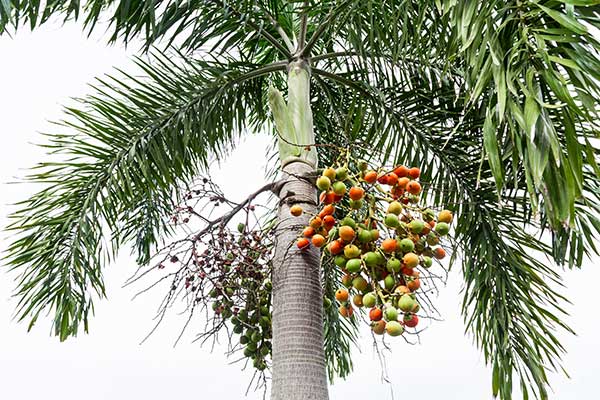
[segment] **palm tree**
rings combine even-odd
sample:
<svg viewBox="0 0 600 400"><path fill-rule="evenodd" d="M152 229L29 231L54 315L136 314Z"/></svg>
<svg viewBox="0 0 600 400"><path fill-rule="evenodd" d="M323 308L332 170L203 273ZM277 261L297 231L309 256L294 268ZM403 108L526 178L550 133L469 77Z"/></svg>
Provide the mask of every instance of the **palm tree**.
<svg viewBox="0 0 600 400"><path fill-rule="evenodd" d="M94 298L105 296L102 269L126 243L134 243L140 265L147 264L158 242L170 232L166 220L179 187L206 168L210 156L220 161L243 133L269 129L278 137L283 182L275 190L280 197L273 279L273 399L327 399L327 372L344 376L351 370L350 346L355 331L332 312L323 312L322 295L331 296L330 276L322 283L318 254L288 250L298 222L289 218L289 206L299 203L309 211L315 208L316 192L308 177L317 168L317 152L323 166L335 157L327 143L350 146L355 157L421 166L426 195L434 205L451 205L458 215L455 236L464 279L464 321L493 369L493 394L510 400L515 375L524 394L548 399L546 370L559 368L563 349L555 334L556 328L570 330L563 320L566 298L556 290L562 285L560 267L579 267L584 257L598 252L594 242L600 228L600 175L598 151L600 82L599 2L595 0L527 1L391 1L385 0L263 1L234 0L144 1L91 1L84 3L58 0L48 3L4 1L0 7L0 33L27 22L33 28L56 16L83 20L90 33L105 16L112 26L112 41L144 40L148 59L137 59L138 74L120 72L97 82L93 94L66 110L65 132L49 136L51 159L37 165L28 179L45 187L19 205L9 228L16 235L5 256L9 265L22 273L17 283L18 314L33 325L43 311L52 311L54 331L63 340L87 328ZM270 127L269 104L276 128Z"/></svg>

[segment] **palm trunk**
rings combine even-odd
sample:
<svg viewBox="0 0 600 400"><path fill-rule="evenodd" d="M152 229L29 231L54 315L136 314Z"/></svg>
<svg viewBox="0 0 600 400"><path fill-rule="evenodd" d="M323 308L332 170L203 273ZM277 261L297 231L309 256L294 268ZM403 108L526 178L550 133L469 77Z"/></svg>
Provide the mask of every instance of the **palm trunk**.
<svg viewBox="0 0 600 400"><path fill-rule="evenodd" d="M271 400L328 400L328 393L323 341L323 306L319 251L313 247L300 251L295 244L298 235L316 209L317 194L314 186L309 180L298 178L313 172L316 167L316 151L289 145L314 143L314 138L309 98L309 72L306 63L300 62L291 64L288 82L289 105L279 104L279 110L272 106L278 126L281 135L280 146L283 173L286 180L279 193L280 203L278 214L277 237L274 260L273 285L273 355ZM305 211L301 217L292 217L288 209L295 204L301 205Z"/></svg>

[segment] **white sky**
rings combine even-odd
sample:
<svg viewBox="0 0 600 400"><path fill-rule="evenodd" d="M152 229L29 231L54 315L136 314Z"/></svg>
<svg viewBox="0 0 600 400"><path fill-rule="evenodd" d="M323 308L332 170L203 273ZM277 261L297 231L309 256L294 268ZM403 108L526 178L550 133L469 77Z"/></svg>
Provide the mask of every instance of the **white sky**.
<svg viewBox="0 0 600 400"><path fill-rule="evenodd" d="M14 274L0 273L0 399L29 400L41 398L66 400L135 399L155 400L169 398L208 398L212 395L225 399L243 398L251 373L241 370L241 364L230 365L218 346L213 353L192 343L193 327L176 348L171 347L181 327L181 319L171 318L146 344L138 345L152 325L153 314L161 293L148 294L131 303L132 289L120 287L135 268L134 259L122 257L106 269L105 275L109 300L96 303L96 315L91 324L91 333L62 343L49 335L49 324L44 320L28 335L25 325L10 320L16 302L10 296ZM95 77L111 71L112 66L127 67L135 48L107 47L102 39L88 39L75 25L55 26L41 28L33 34L22 29L14 38L0 37L0 117L3 142L0 148L0 225L5 226L9 204L24 198L31 191L26 186L3 184L21 175L44 154L30 143L42 140L38 132L52 129L46 121L59 119L61 106L71 97L84 95L88 91L86 85ZM451 275L449 285L436 301L446 321L433 324L422 336L420 345L408 346L401 340L394 341L393 354L388 357L388 373L392 380L396 400L415 393L420 400L457 399L491 399L490 375L470 338L465 336L460 311L460 277L458 267ZM554 398L562 400L592 399L597 392L600 351L596 338L600 323L597 314L597 283L600 279L600 272L591 262L581 271L564 272L565 279L573 305L564 305L572 314L568 321L580 336L562 336L569 352L564 358L571 380L561 375L552 376ZM371 337L365 334L362 339L362 353L355 352L355 371L348 380L336 382L331 388L331 398L372 398L391 399L390 386L381 383L379 363L371 349ZM265 137L255 136L247 140L215 175L226 191L233 192L233 171L242 169L246 176L242 181L236 180L240 193L250 193L263 183ZM262 393L249 392L248 399L262 399ZM0 249L4 249L8 242L3 236L0 240Z"/></svg>

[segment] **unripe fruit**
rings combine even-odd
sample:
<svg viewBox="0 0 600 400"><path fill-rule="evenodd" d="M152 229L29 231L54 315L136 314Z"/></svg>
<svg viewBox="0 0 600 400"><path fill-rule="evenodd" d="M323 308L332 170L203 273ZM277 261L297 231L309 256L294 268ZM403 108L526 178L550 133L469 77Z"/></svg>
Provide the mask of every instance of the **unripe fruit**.
<svg viewBox="0 0 600 400"><path fill-rule="evenodd" d="M345 268L347 261L348 260L344 257L342 256L336 256L334 259L334 261L335 265L341 268Z"/></svg>
<svg viewBox="0 0 600 400"><path fill-rule="evenodd" d="M353 228L349 226L341 226L338 231L339 235L341 239L347 242L351 242L354 238L355 236L355 232Z"/></svg>
<svg viewBox="0 0 600 400"><path fill-rule="evenodd" d="M377 307L373 308L369 311L369 317L371 321L378 321L382 319L383 315L382 310L379 308L375 308Z"/></svg>
<svg viewBox="0 0 600 400"><path fill-rule="evenodd" d="M433 262L432 263L432 258L427 256L424 256L422 260L421 265L425 268L429 268L431 267Z"/></svg>
<svg viewBox="0 0 600 400"><path fill-rule="evenodd" d="M351 259L359 257L361 253L359 248L355 245L349 244L344 247L344 256L349 259Z"/></svg>
<svg viewBox="0 0 600 400"><path fill-rule="evenodd" d="M362 160L359 160L357 164L359 170L361 171L365 171L368 167L368 163L366 161Z"/></svg>
<svg viewBox="0 0 600 400"><path fill-rule="evenodd" d="M351 200L349 201L349 205L351 209L357 210L362 208L364 204L364 200L360 199L358 200Z"/></svg>
<svg viewBox="0 0 600 400"><path fill-rule="evenodd" d="M397 245L397 241L394 239L388 238L383 241L381 245L382 250L387 253L392 253L396 251Z"/></svg>
<svg viewBox="0 0 600 400"><path fill-rule="evenodd" d="M371 326L372 327L372 331L376 334L381 335L385 332L386 328L386 322L383 320L378 320L380 321L373 322Z"/></svg>
<svg viewBox="0 0 600 400"><path fill-rule="evenodd" d="M422 232L424 228L424 224L423 221L419 220L413 220L408 224L408 228L409 228L411 232L418 234Z"/></svg>
<svg viewBox="0 0 600 400"><path fill-rule="evenodd" d="M449 224L451 223L453 219L453 215L451 211L447 210L442 210L438 215L438 219L437 217L438 222L443 222Z"/></svg>
<svg viewBox="0 0 600 400"><path fill-rule="evenodd" d="M358 231L357 238L360 243L367 243L371 241L371 232L365 229L361 229Z"/></svg>
<svg viewBox="0 0 600 400"><path fill-rule="evenodd" d="M416 195L420 193L421 191L421 186L418 182L414 181L410 181L406 186L406 190L411 194Z"/></svg>
<svg viewBox="0 0 600 400"><path fill-rule="evenodd" d="M341 282L344 286L349 288L350 287L352 286L352 276L349 274L344 274L346 275L342 276Z"/></svg>
<svg viewBox="0 0 600 400"><path fill-rule="evenodd" d="M350 217L344 217L340 222L341 225L344 226L348 226L354 229L358 228L357 227L356 222Z"/></svg>
<svg viewBox="0 0 600 400"><path fill-rule="evenodd" d="M395 272L396 273L400 271L401 267L401 261L395 257L391 257L387 262L386 267L387 270L391 272Z"/></svg>
<svg viewBox="0 0 600 400"><path fill-rule="evenodd" d="M336 174L335 169L334 169L330 167L324 170L322 175L326 177L331 181L335 180Z"/></svg>
<svg viewBox="0 0 600 400"><path fill-rule="evenodd" d="M329 189L331 185L331 181L328 177L324 176L322 176L318 178L316 184L319 189L325 191Z"/></svg>
<svg viewBox="0 0 600 400"><path fill-rule="evenodd" d="M377 301L376 293L370 292L363 296L363 305L366 307L374 307Z"/></svg>
<svg viewBox="0 0 600 400"><path fill-rule="evenodd" d="M354 201L360 200L362 199L364 195L364 191L362 188L355 186L349 190L349 196L351 200L356 200Z"/></svg>
<svg viewBox="0 0 600 400"><path fill-rule="evenodd" d="M291 215L296 216L300 216L303 212L303 210L301 206L297 205L293 205L290 209L290 211Z"/></svg>
<svg viewBox="0 0 600 400"><path fill-rule="evenodd" d="M368 282L361 276L359 276L353 279L353 287L359 291L362 292L368 287Z"/></svg>
<svg viewBox="0 0 600 400"><path fill-rule="evenodd" d="M353 273L359 272L361 268L361 260L357 258L352 258L346 263L345 267L348 272Z"/></svg>
<svg viewBox="0 0 600 400"><path fill-rule="evenodd" d="M378 240L379 238L379 231L376 229L372 229L370 232L371 236L371 240L374 241Z"/></svg>
<svg viewBox="0 0 600 400"><path fill-rule="evenodd" d="M394 201L390 203L387 210L388 213L398 215L402 212L402 205L398 201Z"/></svg>
<svg viewBox="0 0 600 400"><path fill-rule="evenodd" d="M363 305L363 296L359 294L355 294L357 295L354 295L352 301L354 305L358 307L362 307Z"/></svg>
<svg viewBox="0 0 600 400"><path fill-rule="evenodd" d="M312 237L311 241L314 246L318 248L322 247L325 243L326 239L321 235L320 234L316 234Z"/></svg>
<svg viewBox="0 0 600 400"><path fill-rule="evenodd" d="M365 263L368 267L371 267L377 265L379 261L379 258L375 252L368 252L363 255L363 259Z"/></svg>
<svg viewBox="0 0 600 400"><path fill-rule="evenodd" d="M387 227L391 228L395 228L399 226L399 222L398 217L394 214L387 214L385 217L384 222Z"/></svg>
<svg viewBox="0 0 600 400"><path fill-rule="evenodd" d="M339 181L336 182L332 184L334 185L332 187L333 191L336 195L341 196L345 195L347 189L345 184L343 182Z"/></svg>
<svg viewBox="0 0 600 400"><path fill-rule="evenodd" d="M400 336L404 332L404 328L403 327L399 322L395 321L389 321L386 325L386 332L391 336Z"/></svg>
<svg viewBox="0 0 600 400"><path fill-rule="evenodd" d="M384 315L387 321L396 321L398 317L398 311L392 306L390 305L385 307Z"/></svg>
<svg viewBox="0 0 600 400"><path fill-rule="evenodd" d="M331 306L332 302L331 301L329 298L324 297L323 302L323 306L326 310L327 309Z"/></svg>
<svg viewBox="0 0 600 400"><path fill-rule="evenodd" d="M439 238L435 233L431 232L427 235L426 240L427 244L431 245L429 246L434 246L438 244L439 242Z"/></svg>
<svg viewBox="0 0 600 400"><path fill-rule="evenodd" d="M410 289L407 286L401 285L397 287L394 292L397 293L402 294L400 295L408 294L410 293Z"/></svg>
<svg viewBox="0 0 600 400"><path fill-rule="evenodd" d="M429 222L430 221L434 220L435 216L435 215L434 211L428 208L422 212L423 218L424 220Z"/></svg>
<svg viewBox="0 0 600 400"><path fill-rule="evenodd" d="M307 248L310 244L310 241L306 238L299 238L297 242L297 247L302 250L303 249Z"/></svg>
<svg viewBox="0 0 600 400"><path fill-rule="evenodd" d="M394 288L395 284L395 280L393 276L394 275L387 275L384 280L384 286L387 291L391 291Z"/></svg>
<svg viewBox="0 0 600 400"><path fill-rule="evenodd" d="M348 300L349 296L348 290L344 288L341 288L337 290L335 294L335 298L340 302L344 302Z"/></svg>
<svg viewBox="0 0 600 400"><path fill-rule="evenodd" d="M403 261L407 268L414 268L419 264L419 260L418 256L414 253L411 252L407 253L403 256Z"/></svg>
<svg viewBox="0 0 600 400"><path fill-rule="evenodd" d="M447 223L443 222L440 222L436 224L435 230L439 235L444 236L448 234L449 232L449 226Z"/></svg>
<svg viewBox="0 0 600 400"><path fill-rule="evenodd" d="M347 172L348 174L347 168L343 167L340 167L336 169L336 179L342 181L346 179L347 177Z"/></svg>
<svg viewBox="0 0 600 400"><path fill-rule="evenodd" d="M398 302L398 307L401 311L405 312L409 312L414 308L417 303L416 302L411 295L407 294L403 294L400 298Z"/></svg>
<svg viewBox="0 0 600 400"><path fill-rule="evenodd" d="M376 182L377 180L377 172L371 170L371 171L366 172L363 178L367 183L372 184Z"/></svg>
<svg viewBox="0 0 600 400"><path fill-rule="evenodd" d="M413 241L409 239L405 238L406 239L402 239L399 244L400 248L400 250L404 253L412 252L414 250L415 246Z"/></svg>

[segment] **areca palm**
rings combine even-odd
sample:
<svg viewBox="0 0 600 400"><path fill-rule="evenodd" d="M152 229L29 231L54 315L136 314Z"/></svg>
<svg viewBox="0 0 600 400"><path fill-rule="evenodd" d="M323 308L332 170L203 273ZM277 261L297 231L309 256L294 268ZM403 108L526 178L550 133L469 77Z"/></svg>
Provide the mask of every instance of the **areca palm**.
<svg viewBox="0 0 600 400"><path fill-rule="evenodd" d="M600 43L593 34L600 28L600 8L597 1L382 1L372 0L318 1L90 1L86 3L59 0L45 3L5 1L0 8L0 32L28 22L33 28L54 16L83 19L90 32L101 17L108 16L113 28L112 41L142 40L150 54L138 60L136 73L119 72L97 81L92 93L66 112L65 131L49 136L50 160L39 164L28 178L46 187L19 205L9 229L17 234L7 253L8 264L21 272L17 287L19 315L33 324L44 310L52 310L55 332L63 340L87 326L94 298L105 296L101 271L123 245L133 243L141 265L148 263L159 242L169 235L168 217L182 185L207 168L210 158L223 159L242 134L268 130L279 144L282 177L274 192L280 196L273 276L273 399L327 399L326 367L344 377L351 369L350 346L355 330L322 307L323 286L327 296L332 286L330 274L321 275L317 253L288 250L298 222L289 218L289 207L295 203L314 211L316 192L308 178L319 162L325 166L334 158L329 143L352 147L353 156L377 161L423 165L424 194L435 205L452 205L457 214L456 248L465 284L463 310L466 323L493 369L493 393L511 399L515 374L524 393L547 399L547 369L558 368L563 349L554 331L569 328L563 321L560 268L580 266L584 257L598 252L594 242L600 227L600 171L598 163Z"/></svg>

